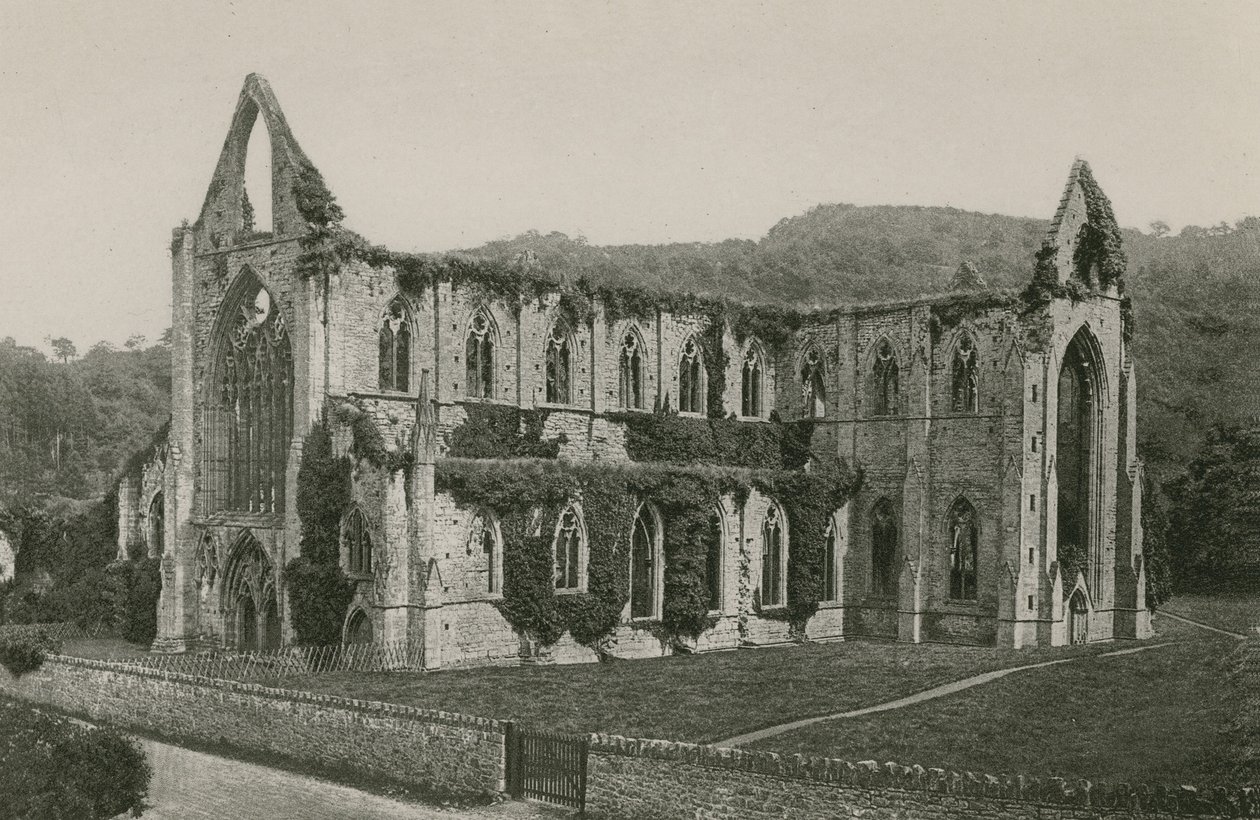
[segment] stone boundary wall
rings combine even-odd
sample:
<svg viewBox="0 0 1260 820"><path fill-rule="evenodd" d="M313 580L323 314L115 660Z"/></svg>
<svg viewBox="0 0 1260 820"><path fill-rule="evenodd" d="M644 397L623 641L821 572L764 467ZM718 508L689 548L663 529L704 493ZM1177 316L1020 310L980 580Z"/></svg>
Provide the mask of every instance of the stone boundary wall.
<svg viewBox="0 0 1260 820"><path fill-rule="evenodd" d="M505 790L503 722L394 704L387 704L133 667L109 662L50 656L40 669L15 679L0 666L0 693L122 728L201 743L216 744L378 782L392 782L437 794L490 795Z"/></svg>
<svg viewBox="0 0 1260 820"><path fill-rule="evenodd" d="M1260 816L1260 797L1250 789L1217 789L1201 791L1189 786L1165 787L1093 784L1056 778L981 775L871 761L853 763L832 759L596 734L590 736L586 811L591 818L675 818L679 817L820 819L844 817L883 818L1053 818L1057 820L1153 820L1189 816L1207 818Z"/></svg>

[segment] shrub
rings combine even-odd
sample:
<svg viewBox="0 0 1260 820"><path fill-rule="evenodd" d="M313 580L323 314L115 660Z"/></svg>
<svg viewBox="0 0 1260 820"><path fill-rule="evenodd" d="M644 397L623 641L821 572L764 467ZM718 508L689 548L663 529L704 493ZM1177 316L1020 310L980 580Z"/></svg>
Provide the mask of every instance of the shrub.
<svg viewBox="0 0 1260 820"><path fill-rule="evenodd" d="M121 633L123 638L131 642L144 645L151 644L157 635L157 611L161 589L160 559L152 558L134 562L134 573L127 593L124 619L121 625Z"/></svg>
<svg viewBox="0 0 1260 820"><path fill-rule="evenodd" d="M314 563L304 555L289 561L284 571L284 581L289 594L290 621L300 645L323 645L340 643L344 617L354 592L353 583L336 563Z"/></svg>
<svg viewBox="0 0 1260 820"><path fill-rule="evenodd" d="M45 714L13 701L0 700L0 792L5 798L0 814L5 817L73 818L109 818L129 811L138 815L143 808L152 772L142 750L131 740L110 729L86 727L63 717Z"/></svg>
<svg viewBox="0 0 1260 820"><path fill-rule="evenodd" d="M17 677L40 668L47 654L57 652L60 647L45 631L37 629L24 630L11 632L0 635L0 662L13 676Z"/></svg>

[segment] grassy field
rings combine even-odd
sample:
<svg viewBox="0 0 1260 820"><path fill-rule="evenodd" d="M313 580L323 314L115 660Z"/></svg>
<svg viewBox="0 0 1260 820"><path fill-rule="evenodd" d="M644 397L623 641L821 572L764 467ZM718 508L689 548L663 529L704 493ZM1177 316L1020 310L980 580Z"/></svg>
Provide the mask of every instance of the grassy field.
<svg viewBox="0 0 1260 820"><path fill-rule="evenodd" d="M1103 651L1099 646L1022 651L935 645L911 645L853 641L844 643L744 650L655 659L570 666L486 668L425 673L336 673L280 678L273 685L505 719L567 731L599 731L634 736L707 742L799 718L876 704L983 671Z"/></svg>
<svg viewBox="0 0 1260 820"><path fill-rule="evenodd" d="M1229 631L1254 634L1255 627L1260 626L1260 594L1232 593L1218 593L1211 595L1180 594L1163 606L1166 611L1208 624Z"/></svg>
<svg viewBox="0 0 1260 820"><path fill-rule="evenodd" d="M1159 627L1171 644L1130 655L1090 658L1049 668L1025 671L945 698L871 716L825 722L757 742L751 748L860 760L870 759L989 773L1011 772L1115 782L1160 782L1203 786L1229 783L1233 758L1221 734L1238 710L1238 694L1222 684L1236 640L1165 619Z"/></svg>

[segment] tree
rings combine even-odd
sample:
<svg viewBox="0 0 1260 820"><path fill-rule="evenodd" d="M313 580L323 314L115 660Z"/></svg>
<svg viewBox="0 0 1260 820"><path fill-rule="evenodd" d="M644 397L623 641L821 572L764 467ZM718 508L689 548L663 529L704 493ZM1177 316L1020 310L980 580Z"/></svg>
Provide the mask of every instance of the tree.
<svg viewBox="0 0 1260 820"><path fill-rule="evenodd" d="M54 351L55 356L64 363L78 355L76 347L72 341L65 337L58 337L56 338L49 338L48 341Z"/></svg>
<svg viewBox="0 0 1260 820"><path fill-rule="evenodd" d="M1161 238L1167 236L1171 230L1169 225L1165 222L1161 220L1155 220L1148 224L1152 235L1157 238Z"/></svg>
<svg viewBox="0 0 1260 820"><path fill-rule="evenodd" d="M131 334L124 343L125 350L134 351L141 349L146 345L147 339L143 334Z"/></svg>

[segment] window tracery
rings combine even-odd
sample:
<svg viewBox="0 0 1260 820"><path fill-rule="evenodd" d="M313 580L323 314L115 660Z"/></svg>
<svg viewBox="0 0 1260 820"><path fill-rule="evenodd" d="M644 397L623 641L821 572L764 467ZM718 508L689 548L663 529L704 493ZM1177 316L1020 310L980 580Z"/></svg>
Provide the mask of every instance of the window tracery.
<svg viewBox="0 0 1260 820"><path fill-rule="evenodd" d="M950 539L950 598L963 600L974 600L977 596L978 532L975 510L969 502L960 497L950 509L948 535Z"/></svg>
<svg viewBox="0 0 1260 820"><path fill-rule="evenodd" d="M978 387L977 354L974 343L970 335L963 335L955 351L953 362L952 385L952 408L954 412L967 413L978 413Z"/></svg>
<svg viewBox="0 0 1260 820"><path fill-rule="evenodd" d="M764 367L761 355L754 345L750 344L745 354L742 370L741 414L746 417L760 417L763 413L763 375Z"/></svg>
<svg viewBox="0 0 1260 820"><path fill-rule="evenodd" d="M409 387L411 352L411 340L410 317L406 304L401 298L395 298L387 308L382 318L379 330L379 386L381 390L407 392Z"/></svg>
<svg viewBox="0 0 1260 820"><path fill-rule="evenodd" d="M825 366L821 355L817 347L811 346L803 358L801 372L801 385L804 413L805 417L820 418L825 416L826 410Z"/></svg>
<svg viewBox="0 0 1260 820"><path fill-rule="evenodd" d="M357 507L348 516L344 527L343 538L347 548L349 570L350 574L372 574L373 561L372 540L369 526L365 516Z"/></svg>
<svg viewBox="0 0 1260 820"><path fill-rule="evenodd" d="M630 580L630 618L649 618L658 616L661 597L662 566L659 545L659 518L645 505L640 505L632 525Z"/></svg>
<svg viewBox="0 0 1260 820"><path fill-rule="evenodd" d="M584 586L583 547L584 536L579 515L574 506L569 506L561 515L553 545L556 570L556 590L580 591Z"/></svg>
<svg viewBox="0 0 1260 820"><path fill-rule="evenodd" d="M482 591L491 594L502 593L502 546L494 520L486 513L480 513L475 516L471 525L467 553L480 556L479 574L485 573L480 585Z"/></svg>
<svg viewBox="0 0 1260 820"><path fill-rule="evenodd" d="M621 407L629 409L643 409L643 358L639 336L632 331L628 331L623 338L619 359L619 403Z"/></svg>
<svg viewBox="0 0 1260 820"><path fill-rule="evenodd" d="M888 340L882 340L877 348L873 372L873 382L874 401L873 414L879 416L896 415L899 407L899 368L895 352Z"/></svg>
<svg viewBox="0 0 1260 820"><path fill-rule="evenodd" d="M492 332L492 325L484 312L478 311L471 320L466 341L466 391L468 396L474 398L494 398L494 364L495 344Z"/></svg>
<svg viewBox="0 0 1260 820"><path fill-rule="evenodd" d="M774 606L783 604L786 556L781 515L777 504L771 503L766 512L761 531L762 561L761 594L761 602L763 606Z"/></svg>
<svg viewBox="0 0 1260 820"><path fill-rule="evenodd" d="M572 404L571 361L571 347L569 334L563 324L557 323L552 329L548 337L546 348L546 402L556 404Z"/></svg>
<svg viewBox="0 0 1260 820"><path fill-rule="evenodd" d="M702 351L695 338L691 337L684 343L679 365L679 412L704 414L706 401L706 376Z"/></svg>

